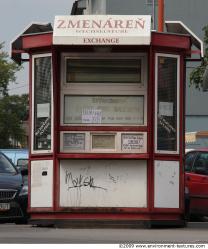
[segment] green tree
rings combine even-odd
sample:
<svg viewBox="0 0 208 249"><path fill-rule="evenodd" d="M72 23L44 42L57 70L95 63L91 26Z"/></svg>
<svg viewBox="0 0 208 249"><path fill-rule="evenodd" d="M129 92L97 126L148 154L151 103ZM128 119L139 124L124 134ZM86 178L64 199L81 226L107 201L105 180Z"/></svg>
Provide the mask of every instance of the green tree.
<svg viewBox="0 0 208 249"><path fill-rule="evenodd" d="M203 83L203 79L206 67L208 66L208 25L203 28L204 34L204 43L205 49L204 58L202 58L201 62L202 63L198 66L191 72L190 77L190 84L195 86L195 88L199 89L199 90L203 88L202 83Z"/></svg>
<svg viewBox="0 0 208 249"><path fill-rule="evenodd" d="M25 133L23 128L22 127L22 121L27 120L28 114L28 96L29 95L25 94L20 96L19 95L5 96L4 97L0 99L0 148L15 148L18 142L22 144L25 142Z"/></svg>
<svg viewBox="0 0 208 249"><path fill-rule="evenodd" d="M15 73L22 68L10 60L7 52L3 51L4 43L0 43L0 148L9 148L14 146L18 142L22 143L25 138L24 133L22 126L22 121L26 119L28 102L28 95L16 96L18 95L10 96L8 94L8 87L10 82L15 82L16 78Z"/></svg>
<svg viewBox="0 0 208 249"><path fill-rule="evenodd" d="M9 61L9 56L7 52L3 51L4 43L0 43L0 96L4 96L8 95L8 88L9 82L15 82L16 78L14 74L22 68L15 63L10 60Z"/></svg>

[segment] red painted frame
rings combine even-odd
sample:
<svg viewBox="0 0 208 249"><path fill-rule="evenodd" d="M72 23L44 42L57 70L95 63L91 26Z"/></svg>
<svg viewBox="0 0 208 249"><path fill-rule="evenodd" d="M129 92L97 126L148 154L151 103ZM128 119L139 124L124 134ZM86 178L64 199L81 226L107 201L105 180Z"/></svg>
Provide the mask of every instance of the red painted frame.
<svg viewBox="0 0 208 249"><path fill-rule="evenodd" d="M163 49L162 50L157 48L154 52L155 54L158 53L166 53L174 55L180 55L180 57L179 61L180 65L179 88L180 88L179 95L179 112L180 110L179 117L179 154L177 155L157 153L154 154L154 160L169 161L179 161L179 170L180 174L179 179L179 208L154 208L154 205L153 208L153 213L166 213L170 212L183 214L184 210L184 174L183 167L184 163L183 163L185 147L184 148L185 140L185 94L185 89L184 91L185 86L184 81L185 83L185 55L184 51L178 53L177 54L175 48L173 51L169 50L168 51ZM154 164L153 166L153 172L154 170ZM153 196L153 202L154 200L154 194ZM154 134L153 136L153 141L154 139ZM155 122L154 120L153 125Z"/></svg>
<svg viewBox="0 0 208 249"><path fill-rule="evenodd" d="M31 49L29 52L30 59L29 72L29 111L29 129L30 133L29 140L29 156L28 175L28 190L29 188L28 195L28 209L27 209L29 213L36 212L50 212L54 211L54 205L50 208L40 207L42 208L35 208L31 207L31 163L32 161L43 160L52 160L54 161L55 154L54 153L50 153L32 154L32 145L31 143L33 134L32 133L32 83L32 66L33 68L32 57L33 55L46 54L51 53L50 49L48 47L48 40L44 41L45 42L46 42L47 47L40 47L40 49L36 50ZM48 37L50 42L52 42L52 34L47 34L47 38ZM41 43L42 45L42 40L45 36L40 35L41 39ZM53 185L56 185L54 184L55 182L53 178L53 180ZM53 203L54 201L54 192L53 194ZM36 42L36 44L38 40L37 38Z"/></svg>
<svg viewBox="0 0 208 249"><path fill-rule="evenodd" d="M52 52L53 78L53 87L54 109L54 124L53 154L38 155L31 154L31 148L29 154L30 160L44 160L51 159L54 161L53 180L53 208L30 208L30 190L28 199L29 211L33 219L126 219L161 220L167 220L171 219L176 220L180 219L184 209L183 204L184 178L183 174L184 136L184 132L185 128L184 124L185 104L184 98L185 88L184 82L185 78L185 57L191 53L191 41L189 36L177 35L152 32L152 37L151 46L112 46L112 53L123 52L146 52L148 55L149 66L148 89L148 99L147 108L148 112L147 119L147 126L138 127L126 126L98 126L94 127L72 126L60 126L60 53L69 51L80 52L93 52L93 47L87 46L52 46L52 34L43 34L27 36L23 36L23 46L24 52L30 52L30 94L30 129L31 131L32 103L32 55L35 54ZM147 208L115 208L111 207L107 208L63 208L59 207L59 191L60 187L59 162L61 160L76 158L82 159L93 158L98 160L107 159L147 159ZM180 155L154 154L154 113L155 109L154 105L155 79L154 67L155 59L155 53L167 53L180 55L180 132ZM83 154L79 153L74 154L60 153L59 144L60 146L60 131L136 131L147 132L147 143L148 151L144 154L127 154L95 153L97 154L87 153ZM154 160L175 160L180 161L180 209L154 208ZM29 190L31 187L31 180L29 176ZM29 175L31 175L31 166L29 166ZM30 135L30 143L31 141L31 134Z"/></svg>
<svg viewBox="0 0 208 249"><path fill-rule="evenodd" d="M46 47L51 47L52 43L53 35L52 31L51 33L42 34L26 35L22 37L22 46L23 50L31 49L34 48L34 49Z"/></svg>

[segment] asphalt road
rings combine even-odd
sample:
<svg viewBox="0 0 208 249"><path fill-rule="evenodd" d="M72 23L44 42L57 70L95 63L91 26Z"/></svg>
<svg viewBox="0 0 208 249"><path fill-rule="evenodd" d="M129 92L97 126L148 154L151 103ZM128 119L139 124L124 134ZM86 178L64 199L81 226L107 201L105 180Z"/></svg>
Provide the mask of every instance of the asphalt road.
<svg viewBox="0 0 208 249"><path fill-rule="evenodd" d="M14 243L23 244L27 243L32 244L46 244L44 243L57 244L69 243L78 244L89 244L123 243L131 242L132 243L208 243L208 222L202 223L189 223L187 228L162 228L146 229L142 227L141 228L127 229L128 228L123 229L119 228L115 229L107 228L103 229L87 228L83 229L77 228L49 228L39 227L28 225L0 224L0 243Z"/></svg>

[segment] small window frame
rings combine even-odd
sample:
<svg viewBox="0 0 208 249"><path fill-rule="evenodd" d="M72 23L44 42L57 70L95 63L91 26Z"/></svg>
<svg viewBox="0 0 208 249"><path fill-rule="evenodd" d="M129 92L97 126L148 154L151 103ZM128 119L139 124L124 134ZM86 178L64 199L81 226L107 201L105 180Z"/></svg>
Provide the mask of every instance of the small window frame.
<svg viewBox="0 0 208 249"><path fill-rule="evenodd" d="M53 77L52 58L52 53L44 53L42 54L38 54L32 55L32 115L31 126L32 130L31 139L31 153L34 154L49 154L53 152L53 137L54 133L53 130L54 128L53 119L54 121L53 116L54 109L53 102ZM42 58L45 57L50 57L51 59L51 104L50 102L51 106L51 149L49 150L36 150L34 147L34 128L35 114L34 109L35 111L35 84L34 79L35 81L35 76L34 63L36 58Z"/></svg>
<svg viewBox="0 0 208 249"><path fill-rule="evenodd" d="M175 54L157 53L155 55L155 125L155 140L154 145L155 153L162 154L179 154L179 145L180 131L179 127L180 107L180 96L179 92L180 86L180 55ZM177 142L177 148L175 151L165 150L158 150L157 147L157 143L158 135L157 137L158 119L157 117L158 113L158 61L159 57L176 58L177 60L177 101L176 99L177 107L177 132L176 136Z"/></svg>
<svg viewBox="0 0 208 249"><path fill-rule="evenodd" d="M62 74L64 84L66 88L69 86L75 86L78 84L82 85L83 84L90 84L95 85L108 84L112 85L112 84L116 86L116 84L120 84L137 85L141 85L142 87L144 80L144 74L142 74L142 70L144 62L143 63L144 58L142 57L137 57L139 58L133 57L130 58L126 57L118 57L120 58L115 57L105 58L107 57L98 58L93 56L91 57L82 56L81 58L77 57L70 57L66 56L65 58L64 56L64 67L63 76ZM136 61L140 62L140 66L141 70L140 75L140 81L136 82L124 82L126 81L120 82L119 81L113 82L106 82L92 81L94 82L86 81L87 82L81 81L69 81L68 83L67 78L67 62L68 60L79 61L85 60L92 61L96 61L101 62L101 60L106 60L110 61L117 60L117 61L124 60L130 60L133 59Z"/></svg>
<svg viewBox="0 0 208 249"><path fill-rule="evenodd" d="M82 154L90 153L94 154L95 153L104 153L102 154L108 153L119 154L117 153L124 154L143 154L147 153L147 132L131 132L125 131L121 132L111 131L108 132L104 131L91 131L93 132L87 131L61 131L60 134L60 153L84 153ZM85 149L65 149L64 146L64 134L69 134L67 133L74 134L85 134ZM92 148L92 139L93 135L102 135L106 136L113 135L115 138L115 147L113 148ZM122 146L122 135L138 135L143 137L143 147L140 149L123 149Z"/></svg>

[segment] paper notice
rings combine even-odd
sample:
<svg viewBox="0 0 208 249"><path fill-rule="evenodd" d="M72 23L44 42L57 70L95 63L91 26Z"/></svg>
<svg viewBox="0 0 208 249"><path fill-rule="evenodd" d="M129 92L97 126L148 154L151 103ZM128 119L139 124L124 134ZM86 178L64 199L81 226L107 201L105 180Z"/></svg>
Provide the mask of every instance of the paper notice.
<svg viewBox="0 0 208 249"><path fill-rule="evenodd" d="M49 117L50 115L50 103L46 103L42 104L37 104L37 118Z"/></svg>
<svg viewBox="0 0 208 249"><path fill-rule="evenodd" d="M162 116L173 116L173 103L171 102L159 102L159 115Z"/></svg>
<svg viewBox="0 0 208 249"><path fill-rule="evenodd" d="M142 134L123 134L122 137L122 150L140 150L144 149L144 135Z"/></svg>
<svg viewBox="0 0 208 249"><path fill-rule="evenodd" d="M83 109L82 112L82 123L101 123L102 119L102 110L92 109Z"/></svg>

